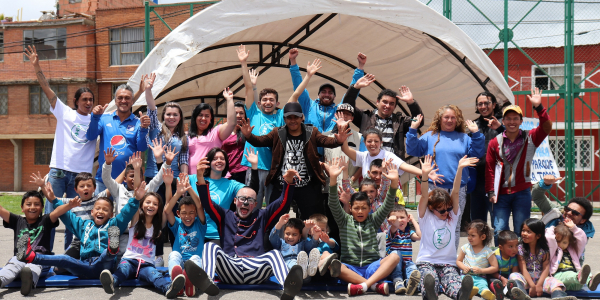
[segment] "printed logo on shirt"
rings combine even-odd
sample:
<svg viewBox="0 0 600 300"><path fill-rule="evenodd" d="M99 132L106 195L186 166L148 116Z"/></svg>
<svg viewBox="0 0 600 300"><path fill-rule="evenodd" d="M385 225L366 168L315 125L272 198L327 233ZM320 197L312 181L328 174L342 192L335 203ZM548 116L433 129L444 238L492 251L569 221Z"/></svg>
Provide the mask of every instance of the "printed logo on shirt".
<svg viewBox="0 0 600 300"><path fill-rule="evenodd" d="M438 229L434 232L433 237L433 242L434 246L438 249L442 249L446 247L449 243L451 238L451 234L450 230L446 227L440 229Z"/></svg>
<svg viewBox="0 0 600 300"><path fill-rule="evenodd" d="M148 238L145 237L144 239L140 240L133 238L130 244L128 245L127 250L132 252L138 254L142 255L146 257L154 257L154 248L152 243L151 242L151 238L152 237Z"/></svg>
<svg viewBox="0 0 600 300"><path fill-rule="evenodd" d="M265 123L261 125L259 129L259 135L266 135L273 130L274 126L272 123Z"/></svg>
<svg viewBox="0 0 600 300"><path fill-rule="evenodd" d="M212 201L218 204L220 204L221 200L220 196L216 193L212 191L210 191L210 197Z"/></svg>
<svg viewBox="0 0 600 300"><path fill-rule="evenodd" d="M108 127L112 127L112 124L111 123L107 123L106 126Z"/></svg>
<svg viewBox="0 0 600 300"><path fill-rule="evenodd" d="M182 253L189 252L195 252L200 242L198 235L198 232L195 231L190 233L184 232L180 232L179 237L180 244L181 250Z"/></svg>
<svg viewBox="0 0 600 300"><path fill-rule="evenodd" d="M135 129L135 126L133 125L128 125L127 128L127 133L129 134L133 134Z"/></svg>
<svg viewBox="0 0 600 300"><path fill-rule="evenodd" d="M110 145L113 149L117 150L121 150L127 147L127 143L126 138L122 135L116 135L112 137L110 141Z"/></svg>
<svg viewBox="0 0 600 300"><path fill-rule="evenodd" d="M71 137L75 142L83 144L87 143L88 141L86 134L89 127L88 125L79 124L75 124L71 129Z"/></svg>

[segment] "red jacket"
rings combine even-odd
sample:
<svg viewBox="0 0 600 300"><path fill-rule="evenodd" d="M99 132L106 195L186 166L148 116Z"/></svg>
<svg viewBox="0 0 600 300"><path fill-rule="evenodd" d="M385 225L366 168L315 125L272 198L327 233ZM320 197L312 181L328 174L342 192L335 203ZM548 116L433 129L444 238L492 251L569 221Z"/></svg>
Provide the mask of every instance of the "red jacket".
<svg viewBox="0 0 600 300"><path fill-rule="evenodd" d="M552 130L552 124L545 108L540 105L536 110L538 114L539 122L539 126L529 131L522 131L522 138L526 139L521 152L517 157L518 161L514 161L511 173L510 167L500 151L500 144L499 140L503 139L502 133L497 136L489 142L486 158L486 177L485 192L494 191L495 175L495 169L498 162L503 164L501 174L505 175L500 182L499 195L508 194L513 194L531 187L531 161L537 148Z"/></svg>

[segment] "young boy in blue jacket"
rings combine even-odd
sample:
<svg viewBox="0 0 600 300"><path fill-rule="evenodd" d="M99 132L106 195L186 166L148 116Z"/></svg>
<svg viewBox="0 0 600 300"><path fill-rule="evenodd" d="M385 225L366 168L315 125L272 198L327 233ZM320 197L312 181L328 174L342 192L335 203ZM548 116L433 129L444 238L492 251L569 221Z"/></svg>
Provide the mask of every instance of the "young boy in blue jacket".
<svg viewBox="0 0 600 300"><path fill-rule="evenodd" d="M305 226L301 219L291 218L289 214L284 214L279 219L279 221L271 231L269 238L273 248L280 251L289 270L295 265L301 266L303 271L303 279L307 279L308 276L314 276L317 269L317 263L319 262L320 252L316 248L319 243L319 239L311 239L303 238L303 230ZM310 259L309 257L307 253L310 253Z"/></svg>
<svg viewBox="0 0 600 300"><path fill-rule="evenodd" d="M125 230L130 221L139 208L139 201L145 195L145 181L135 191L135 198L131 198L128 203L117 216L113 218L114 205L110 199L103 197L97 199L91 212L92 220L83 220L70 211L60 217L66 228L72 231L81 241L80 260L66 255L44 255L32 251L29 235L25 234L20 238L17 244L17 259L23 262L46 266L59 266L74 275L84 279L97 279L104 269L112 269L119 246L119 233ZM63 205L62 201L58 200L49 186L46 192L47 199L51 199L55 208Z"/></svg>

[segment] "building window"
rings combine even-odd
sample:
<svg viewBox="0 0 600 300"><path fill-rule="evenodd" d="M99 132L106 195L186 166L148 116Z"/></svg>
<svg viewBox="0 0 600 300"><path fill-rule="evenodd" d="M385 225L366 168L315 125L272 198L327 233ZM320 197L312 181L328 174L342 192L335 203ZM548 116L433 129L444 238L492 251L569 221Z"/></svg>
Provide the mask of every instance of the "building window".
<svg viewBox="0 0 600 300"><path fill-rule="evenodd" d="M69 0L70 5L71 4L76 3L80 3L83 1L81 0Z"/></svg>
<svg viewBox="0 0 600 300"><path fill-rule="evenodd" d="M565 78L564 65L562 64L557 64L555 65L540 65L541 69L534 65L532 67L533 80L535 86L542 90L555 90L560 89L560 86L564 85ZM575 83L581 82L585 75L585 64L575 64L573 70ZM581 88L584 88L584 82L581 83ZM545 71L552 79L549 78L544 72Z"/></svg>
<svg viewBox="0 0 600 300"><path fill-rule="evenodd" d="M3 32L0 32L0 62L3 61L3 54L4 56L3 52L4 50L3 41L4 43L3 38Z"/></svg>
<svg viewBox="0 0 600 300"><path fill-rule="evenodd" d="M120 28L110 30L110 46L111 52L110 65L136 65L141 63L144 58L144 28ZM151 28L150 35L153 40L154 37L153 28ZM151 42L151 47L152 49L155 43Z"/></svg>
<svg viewBox="0 0 600 300"><path fill-rule="evenodd" d="M126 82L123 82L119 83L112 83L112 99L115 99L116 93L117 88L121 85L126 84L128 83Z"/></svg>
<svg viewBox="0 0 600 300"><path fill-rule="evenodd" d="M50 104L48 99L43 91L40 86L30 86L29 90L30 104L30 114L50 114ZM67 98L67 85L50 85L50 87L61 101L66 104Z"/></svg>
<svg viewBox="0 0 600 300"><path fill-rule="evenodd" d="M576 136L574 142L572 156L574 161L575 171L594 171L594 136ZM564 136L559 136L555 137L549 137L549 145L554 155L557 166L560 171L564 171L566 167L566 142Z"/></svg>
<svg viewBox="0 0 600 300"><path fill-rule="evenodd" d="M34 165L49 165L51 160L53 144L53 140L36 139L35 142Z"/></svg>
<svg viewBox="0 0 600 300"><path fill-rule="evenodd" d="M24 40L24 51L29 44L35 46L40 60L66 59L66 28L53 28L49 29L23 30ZM24 60L28 62L28 58L24 54Z"/></svg>
<svg viewBox="0 0 600 300"><path fill-rule="evenodd" d="M8 86L0 86L0 115L7 115L8 113Z"/></svg>

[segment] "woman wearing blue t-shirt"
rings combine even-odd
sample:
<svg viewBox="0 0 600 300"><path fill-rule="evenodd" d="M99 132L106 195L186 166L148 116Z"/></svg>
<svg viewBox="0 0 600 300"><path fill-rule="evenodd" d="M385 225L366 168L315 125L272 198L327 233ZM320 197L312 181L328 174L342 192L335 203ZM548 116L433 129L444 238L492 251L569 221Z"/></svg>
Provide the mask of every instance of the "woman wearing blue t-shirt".
<svg viewBox="0 0 600 300"><path fill-rule="evenodd" d="M478 126L470 120L464 120L461 109L454 105L446 105L437 110L434 116L431 124L427 131L421 137L417 137L417 129L423 119L422 115L417 116L413 122L406 136L406 146L407 154L419 157L427 155L432 155L435 163L439 169L438 173L443 176L445 182L436 186L436 183L430 181L429 185L430 191L436 188L441 188L445 189L450 193L454 184L454 180L460 159L466 155L469 157L482 157L485 153L485 137L479 130ZM466 167L463 171L459 194L459 200L460 208L458 217L459 221L462 217L466 202L466 194L467 184L469 180L468 171ZM460 220L456 228L456 236L460 235ZM456 248L458 249L460 239L456 239ZM472 136L468 135L467 130L471 132Z"/></svg>

